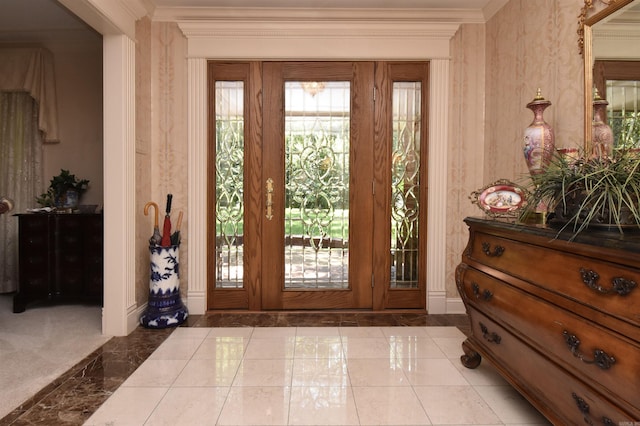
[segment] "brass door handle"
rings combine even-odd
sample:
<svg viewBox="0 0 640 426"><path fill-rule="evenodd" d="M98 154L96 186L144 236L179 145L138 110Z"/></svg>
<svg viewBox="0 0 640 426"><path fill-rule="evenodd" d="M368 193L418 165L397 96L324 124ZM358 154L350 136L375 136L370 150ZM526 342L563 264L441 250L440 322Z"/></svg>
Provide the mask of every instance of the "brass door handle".
<svg viewBox="0 0 640 426"><path fill-rule="evenodd" d="M272 178L268 178L266 182L266 217L268 220L272 220L273 216L272 212L273 202L273 195L274 189L273 184L273 180Z"/></svg>

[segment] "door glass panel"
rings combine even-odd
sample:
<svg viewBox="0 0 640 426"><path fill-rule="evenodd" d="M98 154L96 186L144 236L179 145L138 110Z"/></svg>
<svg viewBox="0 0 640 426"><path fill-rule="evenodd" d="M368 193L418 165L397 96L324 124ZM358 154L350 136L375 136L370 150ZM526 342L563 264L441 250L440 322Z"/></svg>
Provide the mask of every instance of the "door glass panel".
<svg viewBox="0 0 640 426"><path fill-rule="evenodd" d="M393 82L392 118L393 134L392 158L391 241L391 280L390 287L395 288L418 288L418 239L420 184L420 164L421 82Z"/></svg>
<svg viewBox="0 0 640 426"><path fill-rule="evenodd" d="M640 148L640 81L630 81L606 80L606 98L609 103L607 108L608 116L608 122L612 128L615 139L614 146L621 149Z"/></svg>
<svg viewBox="0 0 640 426"><path fill-rule="evenodd" d="M284 213L285 233L285 289L348 289L348 282L349 194L350 102L350 82L325 81L321 82L292 82L285 82L285 209Z"/></svg>
<svg viewBox="0 0 640 426"><path fill-rule="evenodd" d="M216 172L216 288L243 288L243 240L244 206L243 190L244 186L244 107L243 103L244 85L242 81L216 81L215 86L216 152L215 168Z"/></svg>

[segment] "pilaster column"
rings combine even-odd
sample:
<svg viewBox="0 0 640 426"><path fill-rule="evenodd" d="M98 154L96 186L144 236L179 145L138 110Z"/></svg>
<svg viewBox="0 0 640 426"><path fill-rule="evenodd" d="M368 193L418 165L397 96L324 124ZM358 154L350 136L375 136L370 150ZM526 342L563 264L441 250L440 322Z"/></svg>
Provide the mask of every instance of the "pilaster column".
<svg viewBox="0 0 640 426"><path fill-rule="evenodd" d="M430 61L429 138L428 189L428 230L427 253L427 309L430 314L446 314L446 289L445 285L446 273L446 229L447 207L447 161L448 129L449 59L435 59Z"/></svg>
<svg viewBox="0 0 640 426"><path fill-rule="evenodd" d="M124 35L103 35L104 111L104 183L104 244L104 289L103 334L120 336L127 335L135 329L138 323L138 316L135 293L135 160L136 156L135 145L135 41Z"/></svg>
<svg viewBox="0 0 640 426"><path fill-rule="evenodd" d="M188 58L188 65L188 172L188 240L189 247L188 266L189 274L187 304L190 314L202 314L206 311L207 269L207 126L207 61L203 58Z"/></svg>

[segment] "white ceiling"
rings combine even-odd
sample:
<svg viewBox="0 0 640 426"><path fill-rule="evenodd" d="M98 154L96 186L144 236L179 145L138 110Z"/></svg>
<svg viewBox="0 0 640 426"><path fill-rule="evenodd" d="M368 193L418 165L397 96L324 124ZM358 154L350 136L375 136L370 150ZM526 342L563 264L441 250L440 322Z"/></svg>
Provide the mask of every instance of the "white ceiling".
<svg viewBox="0 0 640 426"><path fill-rule="evenodd" d="M85 24L54 0L0 0L0 37L4 34L15 32L25 32L39 30L59 30L78 29L85 28Z"/></svg>
<svg viewBox="0 0 640 426"><path fill-rule="evenodd" d="M507 0L149 0L149 3L160 9L179 9L224 8L278 8L321 9L407 9L436 10L440 9L475 12L481 15L484 8L490 4L504 4ZM0 0L0 41L9 41L16 38L29 38L29 32L35 32L73 30L87 30L87 26L55 0Z"/></svg>

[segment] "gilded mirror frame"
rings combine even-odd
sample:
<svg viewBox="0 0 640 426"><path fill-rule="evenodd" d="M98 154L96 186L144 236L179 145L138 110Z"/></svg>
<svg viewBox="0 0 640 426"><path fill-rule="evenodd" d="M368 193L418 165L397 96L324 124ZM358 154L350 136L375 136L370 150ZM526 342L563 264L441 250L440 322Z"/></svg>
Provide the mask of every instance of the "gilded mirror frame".
<svg viewBox="0 0 640 426"><path fill-rule="evenodd" d="M584 146L585 152L590 152L592 139L593 101L593 73L592 66L593 62L592 37L592 26L618 10L634 1L635 0L584 0L584 5L579 16L578 29L578 33L579 37L578 42L579 50L583 57L584 69Z"/></svg>

